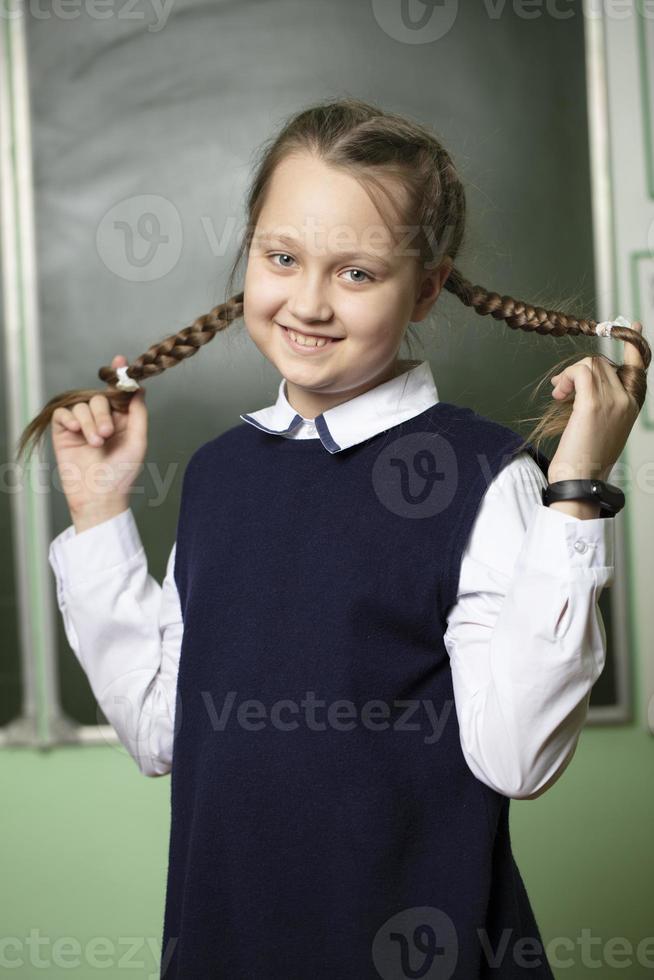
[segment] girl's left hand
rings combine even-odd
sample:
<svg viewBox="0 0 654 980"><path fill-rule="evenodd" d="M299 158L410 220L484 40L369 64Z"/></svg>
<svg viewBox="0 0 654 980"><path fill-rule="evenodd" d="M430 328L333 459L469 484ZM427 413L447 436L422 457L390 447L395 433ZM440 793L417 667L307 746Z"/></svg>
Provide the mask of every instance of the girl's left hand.
<svg viewBox="0 0 654 980"><path fill-rule="evenodd" d="M640 410L634 398L628 394L611 363L602 355L586 357L566 368L561 374L553 376L551 380L555 385L552 396L562 401L574 392L573 410L548 469L548 483L570 479L598 479L606 481L621 453ZM624 343L624 364L645 368L642 357L633 344ZM642 333L642 324L634 321L632 328ZM601 392L598 372L601 372L603 388Z"/></svg>

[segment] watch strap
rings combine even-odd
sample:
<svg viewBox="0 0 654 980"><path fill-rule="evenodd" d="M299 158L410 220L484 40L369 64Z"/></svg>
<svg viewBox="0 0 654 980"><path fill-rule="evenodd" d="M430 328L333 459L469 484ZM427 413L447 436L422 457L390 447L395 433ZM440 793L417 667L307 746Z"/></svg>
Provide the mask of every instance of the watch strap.
<svg viewBox="0 0 654 980"><path fill-rule="evenodd" d="M601 504L600 517L612 517L624 507L625 501L624 493L616 486L597 479L571 479L552 483L542 489L542 501L545 506L557 501L572 500L585 500Z"/></svg>

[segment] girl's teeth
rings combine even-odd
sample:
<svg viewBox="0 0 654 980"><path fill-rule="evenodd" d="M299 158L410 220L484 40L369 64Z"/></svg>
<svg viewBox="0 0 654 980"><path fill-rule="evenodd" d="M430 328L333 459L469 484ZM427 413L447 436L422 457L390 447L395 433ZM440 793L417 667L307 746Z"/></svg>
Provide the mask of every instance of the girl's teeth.
<svg viewBox="0 0 654 980"><path fill-rule="evenodd" d="M324 346L330 341L325 338L315 339L317 338L310 338L296 334L293 330L289 330L289 334L293 340L303 346L320 347Z"/></svg>

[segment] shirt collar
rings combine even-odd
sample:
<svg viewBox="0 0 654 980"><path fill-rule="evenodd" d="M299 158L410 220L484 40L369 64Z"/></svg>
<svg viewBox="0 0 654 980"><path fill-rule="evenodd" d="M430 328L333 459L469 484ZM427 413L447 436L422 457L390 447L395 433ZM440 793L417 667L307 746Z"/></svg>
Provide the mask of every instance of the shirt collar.
<svg viewBox="0 0 654 980"><path fill-rule="evenodd" d="M430 363L425 360L420 362L409 361L407 370L394 378L325 411L311 420L305 419L293 409L286 398L284 377L279 383L277 400L274 404L259 410L240 415L241 419L266 432L289 438L298 426L313 422L318 436L327 451L334 453L346 449L421 413L439 401Z"/></svg>

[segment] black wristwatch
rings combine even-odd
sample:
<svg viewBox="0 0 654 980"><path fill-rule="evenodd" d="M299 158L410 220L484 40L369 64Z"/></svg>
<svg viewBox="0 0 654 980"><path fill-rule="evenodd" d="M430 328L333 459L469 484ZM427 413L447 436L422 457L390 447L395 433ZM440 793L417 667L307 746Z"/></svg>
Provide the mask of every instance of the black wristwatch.
<svg viewBox="0 0 654 980"><path fill-rule="evenodd" d="M612 517L624 507L625 501L624 493L616 486L597 479L572 479L552 483L542 489L542 501L545 506L557 501L570 500L586 500L594 502L599 502L601 506L600 517Z"/></svg>

